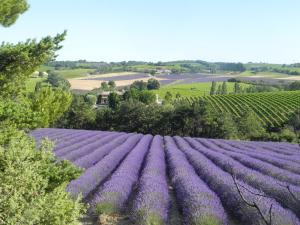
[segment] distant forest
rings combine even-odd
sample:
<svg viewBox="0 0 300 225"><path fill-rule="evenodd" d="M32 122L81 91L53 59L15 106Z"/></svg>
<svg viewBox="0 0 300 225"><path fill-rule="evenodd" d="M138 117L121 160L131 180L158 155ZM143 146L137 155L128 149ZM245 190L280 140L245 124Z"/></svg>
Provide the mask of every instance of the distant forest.
<svg viewBox="0 0 300 225"><path fill-rule="evenodd" d="M89 62L85 60L80 60L76 61L55 61L49 62L46 66L54 68L55 70L68 69L95 69L94 74L113 72L118 72L129 71L134 72L153 73L157 71L161 71L166 70L172 73L209 73L213 74L225 72L242 73L242 72L249 71L254 74L260 72L266 72L279 73L291 75L300 75L300 63L287 65L285 64L276 64L254 63L249 62L245 64L241 63L215 62L208 62L200 60L189 60L166 62L160 62L152 63L154 62L133 61L111 62L110 63L104 62Z"/></svg>

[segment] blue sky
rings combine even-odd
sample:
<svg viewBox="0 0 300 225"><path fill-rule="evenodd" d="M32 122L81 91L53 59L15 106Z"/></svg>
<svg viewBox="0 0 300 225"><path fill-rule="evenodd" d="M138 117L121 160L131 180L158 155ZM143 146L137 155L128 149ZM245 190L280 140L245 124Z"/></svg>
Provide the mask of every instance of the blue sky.
<svg viewBox="0 0 300 225"><path fill-rule="evenodd" d="M84 0L28 0L31 6L29 11L24 14L15 25L9 28L0 28L0 41L16 42L30 38L40 38L47 35L53 35L66 29L68 30L68 35L63 48L59 53L59 60L71 60L84 59L96 61L121 61L126 60L165 61L185 59L199 59L211 61L258 62L291 63L300 62L300 0L250 0L246 1L238 0Z"/></svg>

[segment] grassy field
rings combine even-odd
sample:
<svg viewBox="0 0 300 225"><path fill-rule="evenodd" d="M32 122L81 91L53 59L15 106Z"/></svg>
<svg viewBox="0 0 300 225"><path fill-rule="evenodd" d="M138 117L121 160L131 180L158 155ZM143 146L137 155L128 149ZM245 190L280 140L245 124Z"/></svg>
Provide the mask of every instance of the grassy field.
<svg viewBox="0 0 300 225"><path fill-rule="evenodd" d="M159 95L160 98L164 98L166 94L166 92L170 92L174 98L178 92L182 97L197 97L202 96L209 95L211 87L211 82L205 82L203 83L183 84L173 85L169 85L161 87L159 90L155 90L153 91L154 93ZM229 93L233 92L234 88L234 83L227 82L227 88ZM249 86L248 84L240 83L241 87L245 87ZM221 82L217 82L217 85L221 85L223 83Z"/></svg>
<svg viewBox="0 0 300 225"><path fill-rule="evenodd" d="M70 69L68 70L56 70L55 72L57 73L66 79L74 78L83 77L87 75L88 75L89 71L90 72L96 71L93 69Z"/></svg>

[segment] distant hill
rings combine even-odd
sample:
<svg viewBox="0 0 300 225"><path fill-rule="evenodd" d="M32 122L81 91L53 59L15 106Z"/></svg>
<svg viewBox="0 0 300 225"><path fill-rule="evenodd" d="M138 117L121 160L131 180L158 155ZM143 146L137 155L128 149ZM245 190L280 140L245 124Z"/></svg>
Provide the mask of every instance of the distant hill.
<svg viewBox="0 0 300 225"><path fill-rule="evenodd" d="M79 60L77 61L54 61L47 64L40 68L41 71L53 70L66 79L80 77L87 75L103 74L107 73L124 72L128 72L149 73L158 75L168 73L174 74L191 73L220 74L231 74L244 76L255 75L267 75L276 77L281 76L300 76L300 63L292 64L289 65L283 64L254 63L250 62L245 64L237 62L238 63L226 62L208 62L201 60L182 60L166 62L158 62L154 63L152 62L134 61L112 62L91 62L84 60Z"/></svg>

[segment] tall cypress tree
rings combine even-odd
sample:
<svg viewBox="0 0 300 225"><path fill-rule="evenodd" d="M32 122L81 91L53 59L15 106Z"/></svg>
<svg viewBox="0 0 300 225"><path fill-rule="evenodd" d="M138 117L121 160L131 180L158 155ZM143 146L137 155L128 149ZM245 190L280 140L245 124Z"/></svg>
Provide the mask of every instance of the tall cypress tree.
<svg viewBox="0 0 300 225"><path fill-rule="evenodd" d="M238 82L235 82L234 87L234 93L240 93L241 92L241 88Z"/></svg>
<svg viewBox="0 0 300 225"><path fill-rule="evenodd" d="M216 93L216 89L217 83L214 81L212 81L211 90L210 91L210 95L215 95Z"/></svg>
<svg viewBox="0 0 300 225"><path fill-rule="evenodd" d="M222 84L221 90L221 94L227 94L228 93L227 88L227 84L228 83L224 82Z"/></svg>

